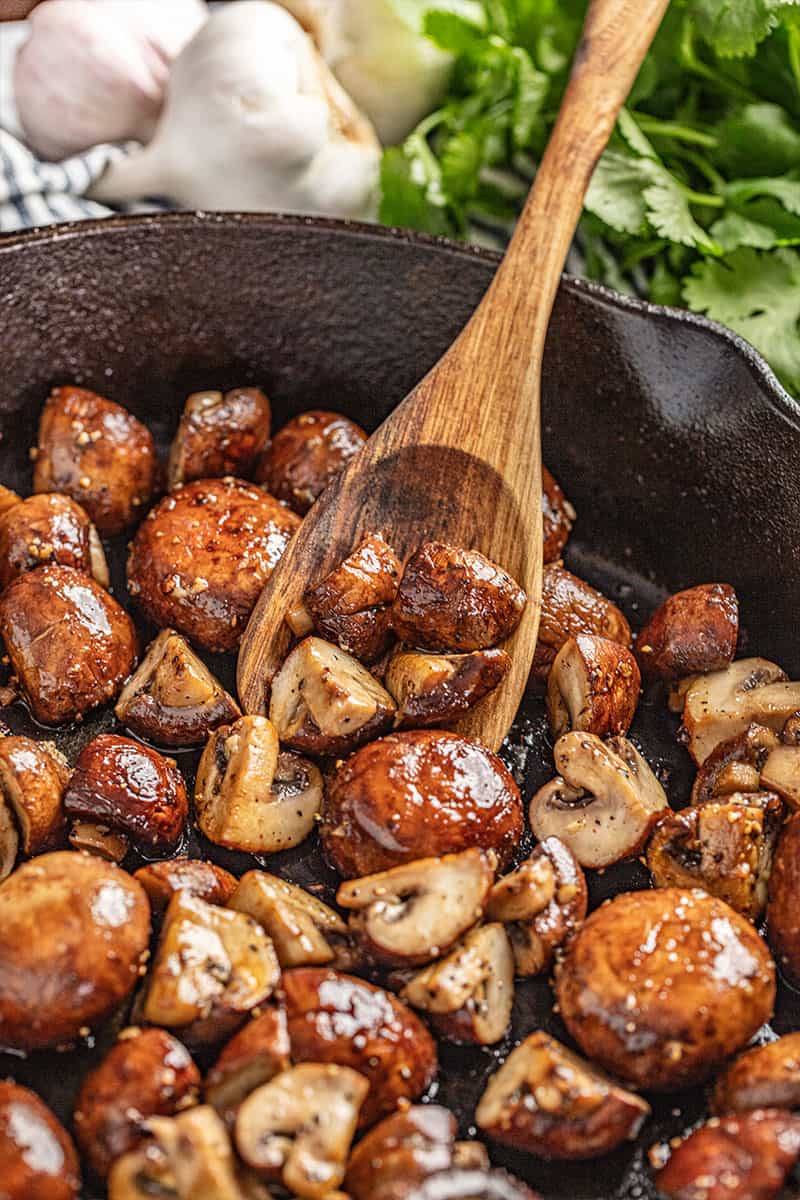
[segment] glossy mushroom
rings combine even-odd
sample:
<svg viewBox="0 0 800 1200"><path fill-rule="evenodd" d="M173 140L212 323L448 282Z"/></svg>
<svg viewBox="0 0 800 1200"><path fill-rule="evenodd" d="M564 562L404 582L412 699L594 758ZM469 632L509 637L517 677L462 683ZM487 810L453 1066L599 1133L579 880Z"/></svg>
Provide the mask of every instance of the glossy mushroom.
<svg viewBox="0 0 800 1200"><path fill-rule="evenodd" d="M589 634L606 638L626 647L630 647L631 633L629 623L619 608L585 581L571 573L559 561L545 564L542 576L542 593L540 621L531 676L537 683L544 685L555 657L566 641L581 634Z"/></svg>
<svg viewBox="0 0 800 1200"><path fill-rule="evenodd" d="M206 1076L204 1087L205 1100L231 1124L242 1101L254 1090L289 1068L291 1051L285 1014L280 1007L269 1007L244 1025L225 1046Z"/></svg>
<svg viewBox="0 0 800 1200"><path fill-rule="evenodd" d="M391 606L396 596L401 572L401 564L395 553L379 534L370 533L365 536L357 547L330 574L306 591L304 603L314 627L321 636L365 663L372 663L384 653L391 640Z"/></svg>
<svg viewBox="0 0 800 1200"><path fill-rule="evenodd" d="M781 732L786 721L800 708L800 682L787 681L785 673L776 664L760 658L748 658L735 661L725 669L698 676L691 680L683 695L683 724L690 753L698 765L703 763L717 746L743 732L753 723Z"/></svg>
<svg viewBox="0 0 800 1200"><path fill-rule="evenodd" d="M295 884L256 869L243 875L228 903L230 907L253 917L271 937L281 968L332 964L344 968L354 963L356 956L350 947L347 926L339 914L311 893Z"/></svg>
<svg viewBox="0 0 800 1200"><path fill-rule="evenodd" d="M271 416L270 401L260 389L253 387L238 387L224 393L217 391L204 391L193 393L187 398L170 451L168 466L168 485L171 491L192 481L233 475L247 478L252 474L257 460L269 439Z"/></svg>
<svg viewBox="0 0 800 1200"><path fill-rule="evenodd" d="M449 655L399 648L390 656L383 682L397 705L396 728L408 728L447 725L471 709L500 684L510 669L511 660L505 651L496 648Z"/></svg>
<svg viewBox="0 0 800 1200"><path fill-rule="evenodd" d="M78 1157L71 1139L54 1114L34 1092L10 1080L0 1081L0 1193L4 1200L78 1200L80 1192L80 1171Z"/></svg>
<svg viewBox="0 0 800 1200"><path fill-rule="evenodd" d="M769 883L769 894L767 912L768 939L781 971L794 986L800 986L800 910L798 903L800 884L800 813L792 816L784 827L778 842Z"/></svg>
<svg viewBox="0 0 800 1200"><path fill-rule="evenodd" d="M560 485L547 467L542 466L543 559L545 564L559 559L569 538L576 515L574 508L567 499Z"/></svg>
<svg viewBox="0 0 800 1200"><path fill-rule="evenodd" d="M627 647L607 638L588 634L578 634L565 642L554 659L547 681L547 712L551 731L556 738L571 730L595 734L601 737L622 735L628 732L638 704L641 682L638 666L634 657Z"/></svg>
<svg viewBox="0 0 800 1200"><path fill-rule="evenodd" d="M102 587L108 587L109 577L104 551L97 532L85 510L69 497L57 494L38 494L20 502L0 517L0 591L21 574L52 561L89 573Z"/></svg>
<svg viewBox="0 0 800 1200"><path fill-rule="evenodd" d="M225 905L237 887L237 878L216 864L202 860L177 857L173 859L150 863L138 869L133 875L147 893L154 916L163 913L176 891L186 891L209 903Z"/></svg>
<svg viewBox="0 0 800 1200"><path fill-rule="evenodd" d="M145 1144L116 1160L111 1170L108 1183L108 1200L189 1200L243 1200L242 1179L225 1126L211 1106L201 1105L171 1117L158 1116L150 1118L147 1129L152 1136Z"/></svg>
<svg viewBox="0 0 800 1200"><path fill-rule="evenodd" d="M659 679L669 683L689 676L723 669L732 662L736 649L739 625L738 599L733 588L724 582L699 585L669 596L652 615L636 638L636 655L644 678L649 681Z"/></svg>
<svg viewBox="0 0 800 1200"><path fill-rule="evenodd" d="M294 417L276 433L259 461L256 477L274 495L301 516L305 514L330 481L335 478L366 441L367 436L363 429L344 415L324 410L309 410Z"/></svg>
<svg viewBox="0 0 800 1200"><path fill-rule="evenodd" d="M711 1108L717 1114L746 1111L761 1108L800 1109L800 1032L794 1032L749 1050L738 1057L718 1078L712 1097Z"/></svg>
<svg viewBox="0 0 800 1200"><path fill-rule="evenodd" d="M11 873L19 854L29 857L57 848L65 838L64 792L70 773L67 763L55 746L26 737L10 735L0 738L0 882Z"/></svg>
<svg viewBox="0 0 800 1200"><path fill-rule="evenodd" d="M786 726L780 735L771 729L752 723L743 732L726 741L719 743L708 756L698 770L692 790L692 803L699 804L722 798L734 792L755 792L762 790L775 792L794 810L800 809L800 747L794 739L792 732L786 733Z"/></svg>

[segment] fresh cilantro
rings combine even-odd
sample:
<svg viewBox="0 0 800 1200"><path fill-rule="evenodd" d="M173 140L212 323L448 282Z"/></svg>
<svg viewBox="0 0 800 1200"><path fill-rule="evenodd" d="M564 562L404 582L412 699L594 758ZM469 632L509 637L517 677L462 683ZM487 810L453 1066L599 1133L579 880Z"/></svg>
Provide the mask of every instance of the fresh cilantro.
<svg viewBox="0 0 800 1200"><path fill-rule="evenodd" d="M778 19L774 6L767 0L690 0L689 11L701 36L712 45L721 57L737 57L754 54L758 45L774 28Z"/></svg>

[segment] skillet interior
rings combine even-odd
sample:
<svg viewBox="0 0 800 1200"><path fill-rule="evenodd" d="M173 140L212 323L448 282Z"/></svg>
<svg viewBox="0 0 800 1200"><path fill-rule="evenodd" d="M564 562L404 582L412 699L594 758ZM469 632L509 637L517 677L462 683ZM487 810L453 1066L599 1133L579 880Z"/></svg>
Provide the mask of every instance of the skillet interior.
<svg viewBox="0 0 800 1200"><path fill-rule="evenodd" d="M178 216L106 221L23 236L0 244L0 483L30 491L28 453L41 405L51 385L75 381L130 406L166 447L186 393L202 388L260 382L273 400L276 426L304 407L332 407L373 428L447 347L483 294L498 260L494 255L388 231L299 219ZM567 279L562 284L548 341L543 392L544 455L579 512L567 562L618 601L635 624L667 590L715 578L735 583L742 602L744 649L774 658L792 673L800 670L795 606L800 570L800 413L752 350L702 319L652 308ZM502 1151L493 1156L536 1186L548 1200L607 1200L655 1196L643 1158L652 1142L683 1130L703 1109L701 1092L659 1100L638 1146L592 1164L552 1165ZM108 1030L97 1047L24 1059L0 1055L0 1076L8 1074L36 1088L67 1120L79 1080L114 1033ZM675 742L660 700L643 701L633 733L662 774L673 806L685 803L691 779L688 756ZM455 1109L466 1133L484 1081L508 1046L490 1051L445 1048L437 1099ZM553 773L540 700L527 699L504 753L527 797ZM563 1037L546 982L535 980L518 988L513 1038L542 1026ZM268 866L302 883L332 880L313 844L270 859ZM592 881L592 900L647 881L641 866L618 867ZM56 737L69 755L113 720L104 713ZM773 1028L779 1033L800 1026L800 996L783 987ZM190 846L241 872L253 861L194 842ZM117 596L124 596L121 541L113 553ZM32 728L22 708L14 708L9 720L20 731ZM230 685L233 664L209 660ZM179 757L191 776L195 756Z"/></svg>

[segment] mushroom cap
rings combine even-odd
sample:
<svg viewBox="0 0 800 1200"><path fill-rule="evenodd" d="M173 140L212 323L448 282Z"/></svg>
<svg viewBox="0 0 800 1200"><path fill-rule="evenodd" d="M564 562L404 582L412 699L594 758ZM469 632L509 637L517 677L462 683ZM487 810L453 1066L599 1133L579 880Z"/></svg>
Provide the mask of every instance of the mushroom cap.
<svg viewBox="0 0 800 1200"><path fill-rule="evenodd" d="M601 636L629 647L631 640L630 627L622 612L612 602L582 579L569 572L561 562L548 562L543 569L541 611L540 621L532 671L533 678L540 683L545 683L552 663L560 649L569 638L585 633Z"/></svg>
<svg viewBox="0 0 800 1200"><path fill-rule="evenodd" d="M215 863L181 857L147 864L136 871L133 876L143 887L148 896L153 914L157 915L165 911L173 895L178 891L184 890L210 903L224 905L236 889L237 881L235 877Z"/></svg>
<svg viewBox="0 0 800 1200"><path fill-rule="evenodd" d="M227 1042L216 1061L206 1076L204 1088L205 1099L227 1119L233 1117L241 1102L255 1089L289 1068L291 1051L285 1013L279 1007L269 1007L248 1022Z"/></svg>
<svg viewBox="0 0 800 1200"><path fill-rule="evenodd" d="M746 658L731 663L727 668L694 677L689 683L683 696L683 725L688 737L688 748L697 765L702 764L717 746L743 732L753 723L781 732L786 721L800 708L800 682L787 682L785 674L777 664L758 658Z"/></svg>
<svg viewBox="0 0 800 1200"><path fill-rule="evenodd" d="M249 914L262 926L272 940L282 968L328 964L337 959L338 942L347 937L347 927L339 914L312 894L295 884L255 869L244 874L229 901L229 907Z"/></svg>
<svg viewBox="0 0 800 1200"><path fill-rule="evenodd" d="M718 1079L713 1093L711 1107L716 1114L765 1108L800 1109L800 1031L779 1037L776 1041L755 1047L739 1056Z"/></svg>
<svg viewBox="0 0 800 1200"><path fill-rule="evenodd" d="M706 1197L710 1200L771 1200L777 1196L800 1153L800 1116L778 1110L763 1109L712 1120L692 1133L672 1151L668 1163L657 1173L655 1182L660 1195L673 1200L682 1200L686 1197Z"/></svg>
<svg viewBox="0 0 800 1200"><path fill-rule="evenodd" d="M217 391L204 391L191 394L187 399L170 451L168 467L168 487L172 490L194 480L228 476L250 476L257 460L269 438L271 418L271 403L260 389L253 387L238 387L224 393Z"/></svg>
<svg viewBox="0 0 800 1200"><path fill-rule="evenodd" d="M560 736L571 729L603 736L626 734L633 720L640 695L641 680L638 665L630 650L616 641L592 634L580 633L565 641L554 660L547 679L547 706L549 723L553 736Z"/></svg>
<svg viewBox="0 0 800 1200"><path fill-rule="evenodd" d="M441 1105L429 1104L399 1109L371 1129L355 1146L349 1160L345 1186L352 1200L403 1200L413 1186L425 1180L428 1176L453 1166L456 1143L457 1123L452 1113Z"/></svg>
<svg viewBox="0 0 800 1200"><path fill-rule="evenodd" d="M259 462L256 477L271 493L301 516L305 514L330 481L336 477L367 440L367 435L361 427L342 414L325 410L309 410L295 416L275 434Z"/></svg>
<svg viewBox="0 0 800 1200"><path fill-rule="evenodd" d="M723 669L735 656L739 624L738 600L734 589L727 583L711 583L698 585L669 596L652 615L636 639L636 654L644 677L649 680L660 679L668 683L688 676Z"/></svg>
<svg viewBox="0 0 800 1200"><path fill-rule="evenodd" d="M395 553L379 534L368 533L354 550L330 574L306 591L304 599L306 609L316 629L322 636L365 663L372 663L383 654L391 640L390 607L396 595L401 572L401 564Z"/></svg>
<svg viewBox="0 0 800 1200"><path fill-rule="evenodd" d="M103 586L108 586L108 573L102 545L87 513L77 502L64 495L45 493L31 496L15 505L0 517L0 592L15 578L47 562L55 562L81 570L92 575Z"/></svg>
<svg viewBox="0 0 800 1200"><path fill-rule="evenodd" d="M80 1190L80 1171L78 1158L71 1138L52 1112L36 1093L10 1080L0 1081L0 1183L4 1200L77 1200Z"/></svg>
<svg viewBox="0 0 800 1200"><path fill-rule="evenodd" d="M792 815L782 830L775 853L769 884L769 893L767 913L767 933L769 942L781 971L794 986L800 985L800 923L798 919L798 880L800 876L800 813Z"/></svg>

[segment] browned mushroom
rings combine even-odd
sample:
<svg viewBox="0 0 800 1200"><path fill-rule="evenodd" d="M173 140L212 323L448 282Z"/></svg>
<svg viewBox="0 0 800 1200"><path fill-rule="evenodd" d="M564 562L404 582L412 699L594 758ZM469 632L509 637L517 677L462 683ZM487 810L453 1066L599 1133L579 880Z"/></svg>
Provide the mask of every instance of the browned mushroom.
<svg viewBox="0 0 800 1200"><path fill-rule="evenodd" d="M344 415L323 410L308 410L291 419L273 438L259 462L256 477L270 492L300 515L304 515L329 483L361 448L368 437L363 429Z"/></svg>
<svg viewBox="0 0 800 1200"><path fill-rule="evenodd" d="M124 833L113 831L107 826L91 820L75 819L71 824L68 837L69 845L74 849L96 855L107 862L122 864L130 848L130 842Z"/></svg>
<svg viewBox="0 0 800 1200"><path fill-rule="evenodd" d="M228 478L220 480L201 480L185 485L160 502L142 523L134 539L128 559L128 589L148 618L161 627L172 627L206 650L224 652L236 649L248 619L266 581L299 524L299 519L270 495L238 480Z"/></svg>
<svg viewBox="0 0 800 1200"><path fill-rule="evenodd" d="M241 879L229 902L231 908L247 913L259 923L271 937L281 968L332 964L343 969L355 964L355 954L350 950L347 927L339 914L316 897L299 886L262 871L249 871Z"/></svg>
<svg viewBox="0 0 800 1200"><path fill-rule="evenodd" d="M692 1133L673 1150L666 1165L657 1173L655 1181L660 1195L671 1200L776 1200L790 1172L800 1156L800 1116L778 1110L763 1109L743 1114L713 1119Z"/></svg>
<svg viewBox="0 0 800 1200"><path fill-rule="evenodd" d="M183 835L188 816L188 800L183 777L174 762L139 742L113 734L102 734L90 741L80 753L64 797L65 810L70 817L94 822L125 834L137 848L153 853L168 853L173 850Z"/></svg>
<svg viewBox="0 0 800 1200"><path fill-rule="evenodd" d="M161 481L161 470L152 436L147 428L122 406L83 388L61 387L52 391L41 414L34 470L34 488L35 492L59 492L79 501L102 535L118 534L134 523L154 497Z"/></svg>
<svg viewBox="0 0 800 1200"><path fill-rule="evenodd" d="M269 714L282 744L301 752L322 755L345 755L390 728L396 711L393 699L368 670L351 655L318 637L306 637L292 650L272 682Z"/></svg>
<svg viewBox="0 0 800 1200"><path fill-rule="evenodd" d="M450 723L472 708L501 683L511 666L511 660L505 651L496 648L461 654L446 655L398 648L389 660L383 682L399 708L394 723L399 728L442 725Z"/></svg>
<svg viewBox="0 0 800 1200"><path fill-rule="evenodd" d="M527 601L526 593L505 570L478 552L440 542L426 542L412 556L406 565L393 607L392 622L398 637L409 644L431 650L467 652L489 648L504 640L517 626Z"/></svg>
<svg viewBox="0 0 800 1200"><path fill-rule="evenodd" d="M12 871L19 853L29 857L54 849L63 841L66 831L63 798L70 772L65 759L52 744L33 740L23 736L8 735L0 738L0 880L5 879Z"/></svg>
<svg viewBox="0 0 800 1200"><path fill-rule="evenodd" d="M282 1183L300 1198L321 1200L344 1179L346 1165L360 1110L369 1088L367 1080L351 1068L328 1064L304 1063L289 1069L259 1088L244 1100L237 1114L235 1129L236 1147L243 1161L266 1179Z"/></svg>
<svg viewBox="0 0 800 1200"><path fill-rule="evenodd" d="M367 534L353 552L326 577L306 591L304 599L306 608L315 628L320 635L365 663L372 663L384 653L391 641L391 606L396 596L400 578L401 564L395 553L379 534Z"/></svg>
<svg viewBox="0 0 800 1200"><path fill-rule="evenodd" d="M798 903L800 884L800 812L791 817L782 831L774 857L772 873L770 878L767 917L768 938L782 972L793 985L800 986L800 907Z"/></svg>
<svg viewBox="0 0 800 1200"><path fill-rule="evenodd" d="M592 913L568 945L562 962L556 966L556 992L561 1015L571 1036L594 1062L638 1086L657 1091L673 1090L704 1079L729 1056L742 1047L771 1015L775 996L775 969L768 949L751 924L723 902L699 890L670 888L619 894Z"/></svg>
<svg viewBox="0 0 800 1200"><path fill-rule="evenodd" d="M349 923L350 930L376 960L389 965L415 965L429 962L445 953L482 917L494 877L495 855L473 848L460 853L417 860L342 884L337 892L337 902L352 913Z"/></svg>
<svg viewBox="0 0 800 1200"><path fill-rule="evenodd" d="M117 1160L110 1170L108 1200L245 1200L244 1181L238 1167L225 1126L212 1108L204 1105L194 1107L173 1117L156 1116L147 1121L151 1140Z"/></svg>
<svg viewBox="0 0 800 1200"><path fill-rule="evenodd" d="M360 1123L363 1128L395 1110L399 1101L416 1099L430 1086L437 1072L436 1045L422 1022L408 1007L390 993L363 980L325 968L308 967L284 971L282 982L293 1060L321 1063L334 1063L352 1068L368 1078L370 1091L361 1113Z"/></svg>
<svg viewBox="0 0 800 1200"><path fill-rule="evenodd" d="M163 746L178 748L202 744L213 730L235 720L241 713L238 705L212 674L180 634L165 628L150 645L139 667L122 689L115 711L118 720L139 737Z"/></svg>
<svg viewBox="0 0 800 1200"><path fill-rule="evenodd" d="M11 489L0 483L0 519L13 507L21 501L21 497Z"/></svg>
<svg viewBox="0 0 800 1200"><path fill-rule="evenodd" d="M401 997L415 1008L425 1012L434 1029L450 1041L489 1045L499 1042L508 1031L514 996L514 957L504 925L491 922L474 929L444 958L424 968L403 987Z"/></svg>
<svg viewBox="0 0 800 1200"><path fill-rule="evenodd" d="M780 667L764 659L748 658L733 662L727 668L693 678L686 689L683 699L683 723L690 752L698 765L702 764L718 745L744 732L754 723L781 732L786 721L800 708L800 682L789 682Z"/></svg>
<svg viewBox="0 0 800 1200"><path fill-rule="evenodd" d="M395 733L365 746L341 766L326 788L321 833L325 852L341 875L350 878L371 874L410 860L456 852L473 846L496 851L499 868L506 867L524 832L520 793L512 776L499 758L482 747L458 735L432 730Z"/></svg>
<svg viewBox="0 0 800 1200"><path fill-rule="evenodd" d="M692 803L698 805L714 800L720 800L735 792L756 792L761 790L761 772L771 751L780 745L780 738L774 731L756 724L751 724L741 733L726 741L719 743L698 769L692 789Z"/></svg>
<svg viewBox="0 0 800 1200"><path fill-rule="evenodd" d="M560 557L567 542L576 516L574 508L565 496L559 484L549 470L543 465L542 470L543 555L544 564L550 563Z"/></svg>
<svg viewBox="0 0 800 1200"><path fill-rule="evenodd" d="M137 641L134 627L127 613L93 579L77 569L50 563L17 577L0 596L0 631L14 671L22 687L35 718L44 724L56 725L80 718L86 711L113 699L136 663Z"/></svg>
<svg viewBox="0 0 800 1200"><path fill-rule="evenodd" d="M92 575L101 586L108 587L109 577L103 548L96 530L85 510L68 496L55 494L38 494L18 503L0 518L0 591L20 575L50 561L73 567Z"/></svg>
<svg viewBox="0 0 800 1200"><path fill-rule="evenodd" d="M776 795L768 793L733 793L722 802L714 802L669 813L661 818L652 835L647 850L647 864L656 887L701 887L753 921L762 915L767 903L767 890L774 852L783 819L783 804Z"/></svg>
<svg viewBox="0 0 800 1200"><path fill-rule="evenodd" d="M492 887L486 911L489 918L505 924L514 955L517 974L521 976L535 975L551 967L557 950L571 937L585 917L587 908L587 888L583 871L569 848L556 837L546 837L534 850L528 859Z"/></svg>
<svg viewBox="0 0 800 1200"><path fill-rule="evenodd" d="M529 1036L509 1056L501 1068L491 1077L476 1110L476 1121L479 1127L494 1140L544 1158L561 1159L589 1159L609 1153L624 1141L634 1139L650 1112L650 1106L638 1096L626 1090L544 1032L536 1032Z"/></svg>
<svg viewBox="0 0 800 1200"><path fill-rule="evenodd" d="M0 1194L4 1200L78 1200L80 1189L80 1172L77 1154L71 1139L54 1114L34 1092L10 1080L0 1081Z"/></svg>
<svg viewBox="0 0 800 1200"><path fill-rule="evenodd" d="M153 914L160 914L166 909L175 892L184 890L210 903L225 905L237 887L237 879L227 871L213 863L189 858L177 858L169 860L152 863L138 869L134 875L147 893Z"/></svg>
<svg viewBox="0 0 800 1200"><path fill-rule="evenodd" d="M100 1178L106 1177L114 1161L141 1144L147 1136L147 1120L154 1115L171 1115L195 1103L201 1081L199 1072L184 1046L165 1030L130 1028L122 1032L117 1042L99 1064L85 1078L77 1099L74 1115L75 1133L81 1150L93 1172Z"/></svg>
<svg viewBox="0 0 800 1200"><path fill-rule="evenodd" d="M205 1100L231 1124L242 1101L256 1089L290 1067L290 1046L285 1014L282 1009L270 1007L248 1022L225 1046L206 1077L204 1088Z"/></svg>
<svg viewBox="0 0 800 1200"><path fill-rule="evenodd" d="M668 683L693 675L724 669L734 658L738 636L738 600L734 589L724 582L699 585L669 596L652 615L636 639L636 654L645 680L660 679Z"/></svg>
<svg viewBox="0 0 800 1200"><path fill-rule="evenodd" d="M747 1051L734 1061L718 1079L712 1097L712 1111L718 1114L764 1108L800 1109L800 1032L795 1032Z"/></svg>
<svg viewBox="0 0 800 1200"><path fill-rule="evenodd" d="M214 843L253 853L270 853L295 847L306 838L314 826L322 801L322 776L314 764L292 753L280 752L276 729L266 717L244 715L232 725L219 728L211 736L200 760L195 787L195 806L199 828Z"/></svg>
<svg viewBox="0 0 800 1200"><path fill-rule="evenodd" d="M548 676L547 691L547 709L551 731L556 738L572 729L602 736L626 734L633 720L639 697L641 682L638 665L631 652L624 646L607 638L588 634L568 638L556 656Z"/></svg>
<svg viewBox="0 0 800 1200"><path fill-rule="evenodd" d="M556 655L567 640L580 634L591 634L609 639L626 647L630 647L631 637L630 626L622 613L613 603L583 580L569 572L560 562L551 562L544 566L542 578L542 593L540 623L531 676L534 681L544 685Z"/></svg>
<svg viewBox="0 0 800 1200"><path fill-rule="evenodd" d="M406 1200L543 1200L539 1193L535 1193L518 1179L503 1170L483 1167L454 1167L430 1176L411 1190Z"/></svg>
<svg viewBox="0 0 800 1200"><path fill-rule="evenodd" d="M191 481L232 475L249 477L270 435L271 409L269 401L262 391L253 387L233 388L225 394L219 391L201 391L188 396L171 448L168 466L168 485L171 491Z"/></svg>
<svg viewBox="0 0 800 1200"><path fill-rule="evenodd" d="M89 1032L115 1009L135 987L148 946L150 930L148 899L139 884L123 871L92 856L71 852L56 852L42 855L21 866L0 886L0 1046L26 1051L69 1043Z"/></svg>
<svg viewBox="0 0 800 1200"><path fill-rule="evenodd" d="M209 904L185 891L177 891L167 910L156 956L146 984L140 1012L145 1021L178 1031L183 1041L190 1046L218 1043L230 1036L241 1026L248 1014L271 995L279 980L280 970L270 939L253 919L243 914Z"/></svg>
<svg viewBox="0 0 800 1200"><path fill-rule="evenodd" d="M558 739L554 753L558 776L535 794L529 807L532 831L539 840L554 836L563 841L583 867L600 868L639 854L659 816L669 807L664 790L647 763L632 743L621 737L604 741L594 734L571 732Z"/></svg>

